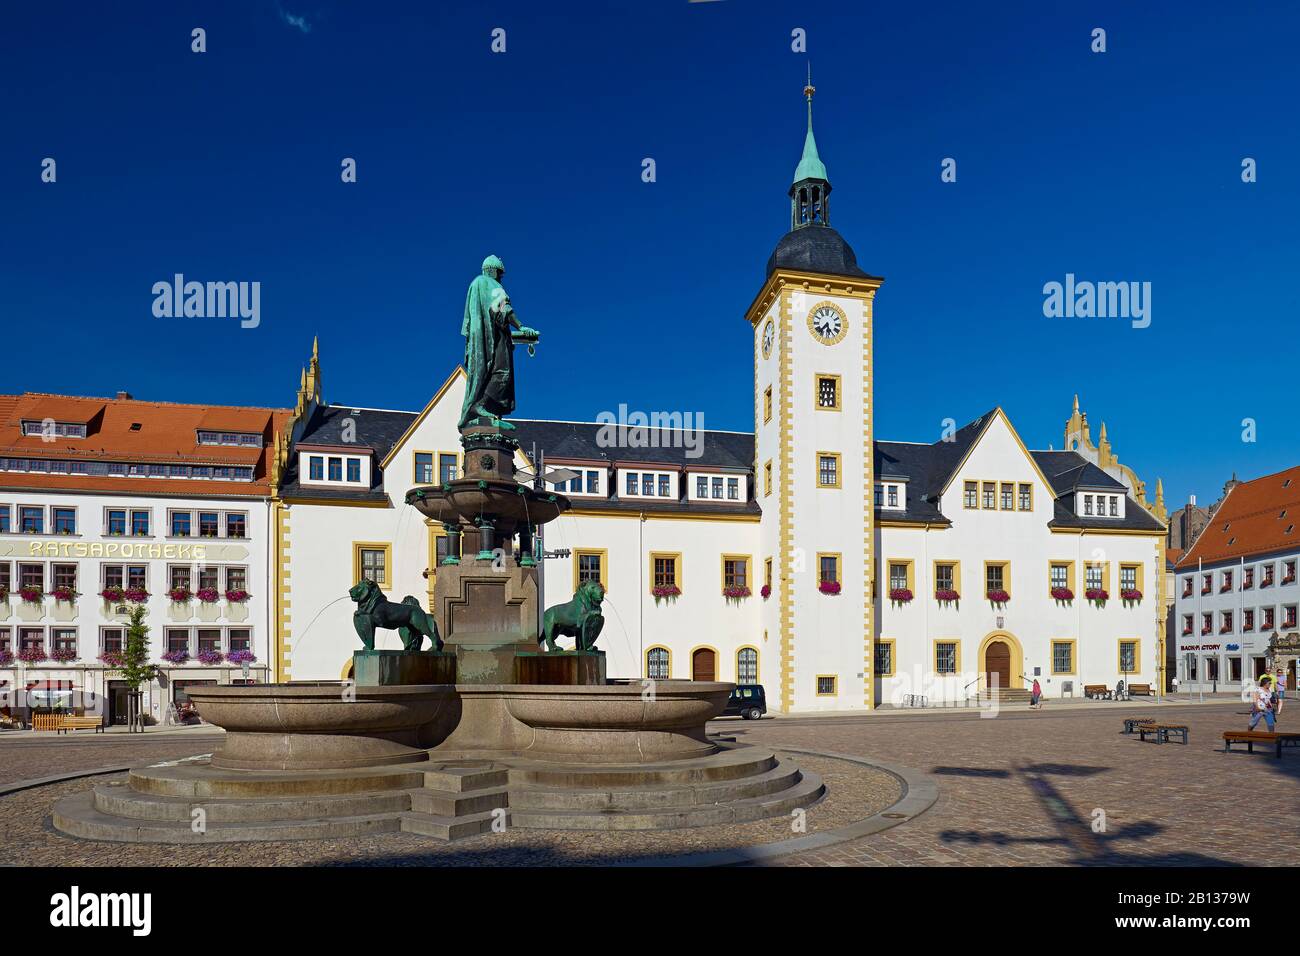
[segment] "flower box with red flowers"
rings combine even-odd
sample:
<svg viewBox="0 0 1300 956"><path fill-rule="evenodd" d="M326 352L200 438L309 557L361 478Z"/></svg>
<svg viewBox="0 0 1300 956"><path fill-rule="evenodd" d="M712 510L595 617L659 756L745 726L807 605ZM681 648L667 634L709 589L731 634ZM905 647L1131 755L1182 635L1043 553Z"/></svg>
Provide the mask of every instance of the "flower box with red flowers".
<svg viewBox="0 0 1300 956"><path fill-rule="evenodd" d="M1231 633L1233 629L1232 625L1228 623L1221 624L1220 634L1224 634Z"/></svg>
<svg viewBox="0 0 1300 956"><path fill-rule="evenodd" d="M6 601L10 593L8 587L4 586L0 586L0 602Z"/></svg>
<svg viewBox="0 0 1300 956"><path fill-rule="evenodd" d="M751 596L751 591L749 587L745 586L730 586L723 589L724 598L737 600Z"/></svg>
<svg viewBox="0 0 1300 956"><path fill-rule="evenodd" d="M251 650L242 649L233 651L226 656L226 660L231 664L240 665L247 663L252 664L258 660Z"/></svg>
<svg viewBox="0 0 1300 956"><path fill-rule="evenodd" d="M1004 590L991 590L986 592L987 599L994 604L1004 604L1009 602L1009 593Z"/></svg>
<svg viewBox="0 0 1300 956"><path fill-rule="evenodd" d="M195 659L201 664L208 666L219 664L224 659L224 655L218 651L207 650L199 652Z"/></svg>
<svg viewBox="0 0 1300 956"><path fill-rule="evenodd" d="M1090 588L1085 591L1085 599L1099 603L1105 603L1109 598L1108 592L1103 588Z"/></svg>
<svg viewBox="0 0 1300 956"><path fill-rule="evenodd" d="M677 598L681 595L681 589L674 585L660 585L652 588L652 595L656 601L661 600ZM228 592L228 599L231 592Z"/></svg>
<svg viewBox="0 0 1300 956"><path fill-rule="evenodd" d="M138 604L147 601L151 594L145 588L132 587L128 587L123 590L123 596L127 601Z"/></svg>
<svg viewBox="0 0 1300 956"><path fill-rule="evenodd" d="M1139 602L1143 599L1143 595L1141 591L1137 589L1121 589L1121 599L1126 602Z"/></svg>
<svg viewBox="0 0 1300 956"><path fill-rule="evenodd" d="M204 603L217 603L220 599L220 592L215 588L199 588L195 593L197 598Z"/></svg>
<svg viewBox="0 0 1300 956"><path fill-rule="evenodd" d="M954 603L960 600L960 596L958 592L952 589L937 589L935 592L935 600L942 603Z"/></svg>
<svg viewBox="0 0 1300 956"><path fill-rule="evenodd" d="M121 602L124 597L124 588L117 586L109 586L100 592L100 596L106 601L110 603L114 603Z"/></svg>
<svg viewBox="0 0 1300 956"><path fill-rule="evenodd" d="M72 602L79 596L77 591L73 588L64 586L56 586L49 594L58 602Z"/></svg>
<svg viewBox="0 0 1300 956"><path fill-rule="evenodd" d="M109 668L121 667L124 663L124 657L120 652L108 651L99 655L98 660Z"/></svg>
<svg viewBox="0 0 1300 956"><path fill-rule="evenodd" d="M187 649L176 649L169 650L161 655L162 660L172 664L178 665L186 663L191 658Z"/></svg>
<svg viewBox="0 0 1300 956"><path fill-rule="evenodd" d="M167 593L170 600L176 603L187 603L193 598L193 593L187 585L169 589Z"/></svg>
<svg viewBox="0 0 1300 956"><path fill-rule="evenodd" d="M771 593L771 586L765 583L760 590L760 596L764 599L770 598Z"/></svg>
<svg viewBox="0 0 1300 956"><path fill-rule="evenodd" d="M0 667L7 667L12 665L15 659L13 653L5 648L4 650L0 650Z"/></svg>
<svg viewBox="0 0 1300 956"><path fill-rule="evenodd" d="M27 647L21 649L17 656L20 661L27 664L36 664L47 660L47 656L43 648L39 647Z"/></svg>
<svg viewBox="0 0 1300 956"><path fill-rule="evenodd" d="M837 581L826 580L820 582L818 588L821 593L831 595L837 595L841 593L841 584Z"/></svg>
<svg viewBox="0 0 1300 956"><path fill-rule="evenodd" d="M50 657L55 661L61 663L69 663L78 659L78 655L75 649L67 648L55 648L51 653Z"/></svg>
<svg viewBox="0 0 1300 956"><path fill-rule="evenodd" d="M248 601L250 597L250 593L243 589L230 589L225 592L226 600L231 603L244 603Z"/></svg>
<svg viewBox="0 0 1300 956"><path fill-rule="evenodd" d="M894 588L890 590L889 595L891 602L899 604L905 604L913 601L913 594L911 590L906 588Z"/></svg>
<svg viewBox="0 0 1300 956"><path fill-rule="evenodd" d="M24 602L35 604L41 603L44 597L44 592L40 587L26 586L22 586L19 590L19 595Z"/></svg>
<svg viewBox="0 0 1300 956"><path fill-rule="evenodd" d="M1073 591L1067 587L1053 587L1050 591L1050 596L1055 600L1062 602L1072 602L1074 598Z"/></svg>

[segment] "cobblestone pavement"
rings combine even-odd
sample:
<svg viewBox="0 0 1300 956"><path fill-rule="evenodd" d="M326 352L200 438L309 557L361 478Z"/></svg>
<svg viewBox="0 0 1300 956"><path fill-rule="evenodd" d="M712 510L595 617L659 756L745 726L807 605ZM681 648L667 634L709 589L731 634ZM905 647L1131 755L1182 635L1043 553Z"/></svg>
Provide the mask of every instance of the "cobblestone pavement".
<svg viewBox="0 0 1300 956"><path fill-rule="evenodd" d="M1292 828L1300 803L1300 751L1287 751L1279 762L1269 754L1222 754L1220 733L1226 729L1246 729L1246 707L1239 702L1157 707L1100 701L1088 709L1007 710L992 720L968 713L718 721L711 728L757 745L803 747L902 765L928 774L941 790L937 804L918 818L870 837L772 861L779 865L1254 865L1287 862L1276 853L1259 851L1258 844ZM280 863L340 862L508 864L594 862L589 835L566 835L557 839L530 834L504 855L464 843L448 854L443 848L350 843L322 856L310 843L280 844ZM0 782L115 764L169 759L212 749L214 737L94 740L0 741ZM1189 725L1191 744L1157 744L1122 735L1122 718L1135 714ZM98 862L98 849L47 833L22 835L47 863L66 852L69 862ZM241 848L189 848L179 856L192 863L252 863ZM700 833L666 841L660 853L704 848L714 842ZM139 847L131 850L132 862L146 864L158 856L177 861L176 851ZM880 804L864 796L843 819L875 813ZM839 780L836 818L853 798L853 785ZM612 863L622 854L607 845L595 854ZM55 788L28 792L49 806ZM1105 831L1093 832L1096 812L1104 813ZM85 790L85 780L59 786ZM652 852L649 842L631 854Z"/></svg>
<svg viewBox="0 0 1300 956"><path fill-rule="evenodd" d="M1111 866L1284 864L1286 855L1260 851L1259 844L1293 828L1300 802L1300 750L1285 750L1280 762L1270 754L1222 754L1221 731L1247 728L1247 707L1240 703L1150 707L1099 701L1093 709L1064 711L1015 709L988 720L973 714L780 719L729 727L744 742L807 747L894 762L930 774L941 790L937 804L915 820L867 838L773 861L780 865L1092 865ZM1134 713L1190 726L1190 745L1145 743L1121 733L1123 718ZM1097 810L1105 813L1105 832L1094 833L1092 825ZM1295 722L1283 711L1281 729Z"/></svg>
<svg viewBox="0 0 1300 956"><path fill-rule="evenodd" d="M89 733L58 735L51 733L40 736L16 736L0 735L0 785L59 774L93 770L103 767L150 763L208 752L220 744L221 734L199 730L182 734L153 735L149 734L99 734Z"/></svg>

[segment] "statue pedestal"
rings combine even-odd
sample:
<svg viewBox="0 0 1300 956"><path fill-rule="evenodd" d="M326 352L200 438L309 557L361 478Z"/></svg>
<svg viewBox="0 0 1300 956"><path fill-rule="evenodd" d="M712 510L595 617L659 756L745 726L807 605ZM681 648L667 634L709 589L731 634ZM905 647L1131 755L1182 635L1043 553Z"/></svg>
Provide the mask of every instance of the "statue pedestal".
<svg viewBox="0 0 1300 956"><path fill-rule="evenodd" d="M457 660L455 655L447 652L427 651L410 652L395 650L361 650L353 654L353 677L357 686L366 687L409 685L455 684L457 679Z"/></svg>
<svg viewBox="0 0 1300 956"><path fill-rule="evenodd" d="M535 652L520 652L516 658L516 684L585 686L602 685L606 684L606 661L604 651L594 650L590 651L564 651L555 653Z"/></svg>

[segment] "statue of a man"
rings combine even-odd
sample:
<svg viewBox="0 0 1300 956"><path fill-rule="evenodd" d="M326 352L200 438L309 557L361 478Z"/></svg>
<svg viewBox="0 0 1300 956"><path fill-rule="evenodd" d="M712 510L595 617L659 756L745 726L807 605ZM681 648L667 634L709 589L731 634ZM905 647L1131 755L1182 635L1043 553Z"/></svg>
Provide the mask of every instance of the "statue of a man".
<svg viewBox="0 0 1300 956"><path fill-rule="evenodd" d="M466 341L465 366L467 377L465 396L459 424L462 429L477 417L501 428L513 429L513 425L502 421L502 416L509 414L516 408L513 355L515 340L532 342L538 339L537 331L521 325L516 317L508 296L499 279L504 273L504 265L496 255L489 255L482 264L482 274L474 279L468 290L461 332Z"/></svg>

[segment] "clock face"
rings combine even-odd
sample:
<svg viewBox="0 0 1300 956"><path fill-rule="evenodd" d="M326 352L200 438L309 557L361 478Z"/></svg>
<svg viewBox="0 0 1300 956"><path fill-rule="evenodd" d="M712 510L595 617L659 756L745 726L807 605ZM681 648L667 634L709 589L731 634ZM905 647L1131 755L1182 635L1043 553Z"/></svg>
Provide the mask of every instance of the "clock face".
<svg viewBox="0 0 1300 956"><path fill-rule="evenodd" d="M774 325L773 321L769 319L765 325L762 335L762 353L764 360L770 356L774 339Z"/></svg>
<svg viewBox="0 0 1300 956"><path fill-rule="evenodd" d="M836 344L843 339L847 331L847 318L839 307L830 302L822 302L812 308L808 315L808 327L814 338L826 345Z"/></svg>

